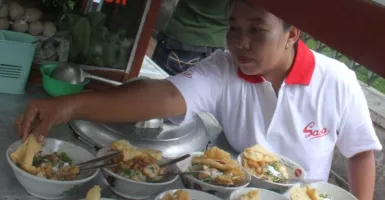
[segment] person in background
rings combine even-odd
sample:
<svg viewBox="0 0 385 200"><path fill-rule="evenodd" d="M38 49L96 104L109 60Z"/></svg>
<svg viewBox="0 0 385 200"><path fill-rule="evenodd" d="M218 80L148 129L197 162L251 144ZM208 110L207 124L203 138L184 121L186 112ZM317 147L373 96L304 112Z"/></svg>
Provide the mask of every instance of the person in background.
<svg viewBox="0 0 385 200"><path fill-rule="evenodd" d="M171 17L162 32L159 33L157 37L157 44L152 57L152 60L170 75L174 75L183 72L204 58L208 56L217 49L224 49L225 45L225 37L228 25L227 14L230 7L230 0L180 0L177 5Z"/></svg>

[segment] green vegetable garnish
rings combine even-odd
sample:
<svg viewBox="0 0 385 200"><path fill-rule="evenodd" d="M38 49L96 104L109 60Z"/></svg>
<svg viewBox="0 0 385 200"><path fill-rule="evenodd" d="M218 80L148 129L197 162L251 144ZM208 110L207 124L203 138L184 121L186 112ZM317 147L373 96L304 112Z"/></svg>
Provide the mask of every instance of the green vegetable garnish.
<svg viewBox="0 0 385 200"><path fill-rule="evenodd" d="M127 168L123 168L122 171L123 175L128 176L129 177L134 176L138 174L136 171L137 170L132 170Z"/></svg>
<svg viewBox="0 0 385 200"><path fill-rule="evenodd" d="M64 162L66 162L70 164L71 165L72 164L72 160L65 152L61 152L58 157L60 157L58 158Z"/></svg>
<svg viewBox="0 0 385 200"><path fill-rule="evenodd" d="M279 162L273 162L275 163L271 163L271 165L276 171L280 171L280 167L278 163Z"/></svg>
<svg viewBox="0 0 385 200"><path fill-rule="evenodd" d="M33 160L33 166L39 166L43 163L44 159L40 156L35 156Z"/></svg>
<svg viewBox="0 0 385 200"><path fill-rule="evenodd" d="M189 171L201 171L199 170L203 167L199 164L193 164L189 167Z"/></svg>
<svg viewBox="0 0 385 200"><path fill-rule="evenodd" d="M211 183L211 178L209 176L208 178L202 179L202 181L207 183Z"/></svg>

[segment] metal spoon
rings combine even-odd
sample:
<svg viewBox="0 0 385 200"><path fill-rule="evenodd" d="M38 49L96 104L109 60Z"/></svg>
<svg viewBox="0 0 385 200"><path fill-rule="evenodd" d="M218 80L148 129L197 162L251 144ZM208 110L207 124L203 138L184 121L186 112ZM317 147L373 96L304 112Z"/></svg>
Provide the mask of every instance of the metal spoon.
<svg viewBox="0 0 385 200"><path fill-rule="evenodd" d="M159 167L163 167L177 163L188 158L189 156L190 158L190 154L186 154L182 156L171 160L171 161L168 162L163 164L160 164Z"/></svg>
<svg viewBox="0 0 385 200"><path fill-rule="evenodd" d="M288 178L284 179L280 179L285 183L290 184L297 184L299 183L301 187L302 187L309 184L320 182L322 182L322 180L312 179L295 178ZM260 180L267 181L271 181L267 178L259 178Z"/></svg>
<svg viewBox="0 0 385 200"><path fill-rule="evenodd" d="M86 78L94 79L95 80L109 84L114 86L118 86L122 84L122 83L117 81L97 76L93 75L90 74L84 71L80 68L72 65L64 65L55 68L52 73L51 76L52 77L58 80L59 80L73 84L78 84L84 82Z"/></svg>
<svg viewBox="0 0 385 200"><path fill-rule="evenodd" d="M190 176L196 175L200 173L208 173L205 171L186 171L184 172L168 172L167 175L170 176L179 176L192 175ZM225 184L215 183L212 182L208 184L214 185L228 187L236 187L244 185L246 182L245 183L229 184ZM199 178L194 177L197 179Z"/></svg>

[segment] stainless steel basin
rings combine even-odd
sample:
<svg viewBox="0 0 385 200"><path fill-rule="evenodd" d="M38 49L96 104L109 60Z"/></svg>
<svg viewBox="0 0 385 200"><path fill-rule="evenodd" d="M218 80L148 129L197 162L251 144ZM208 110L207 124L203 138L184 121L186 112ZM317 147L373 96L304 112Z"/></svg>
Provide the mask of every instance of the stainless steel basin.
<svg viewBox="0 0 385 200"><path fill-rule="evenodd" d="M72 128L79 137L81 139L97 148L108 146L113 142L120 139L125 139L134 145L143 148L154 148L162 151L165 157L171 158L180 156L184 154L204 149L209 141L209 134L206 127L200 117L197 114L193 119L180 125L177 125L166 119L157 119L144 122L132 123L109 124L79 120L74 120L69 123Z"/></svg>

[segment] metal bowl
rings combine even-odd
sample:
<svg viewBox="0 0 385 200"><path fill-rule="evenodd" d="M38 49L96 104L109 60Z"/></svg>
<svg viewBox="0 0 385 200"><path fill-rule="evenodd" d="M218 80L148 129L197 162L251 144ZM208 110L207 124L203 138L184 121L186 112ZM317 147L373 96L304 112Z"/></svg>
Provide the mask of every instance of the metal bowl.
<svg viewBox="0 0 385 200"><path fill-rule="evenodd" d="M96 148L102 148L108 146L117 140L122 139L128 140L131 144L140 148L150 148L162 151L164 156L168 158L178 157L188 153L203 150L209 142L209 134L206 127L200 117L197 114L193 119L180 125L177 125L168 120L162 119L163 123L159 123L159 120L149 121L151 124L141 123L109 124L78 120L74 120L69 123L72 128L79 137L81 139Z"/></svg>

